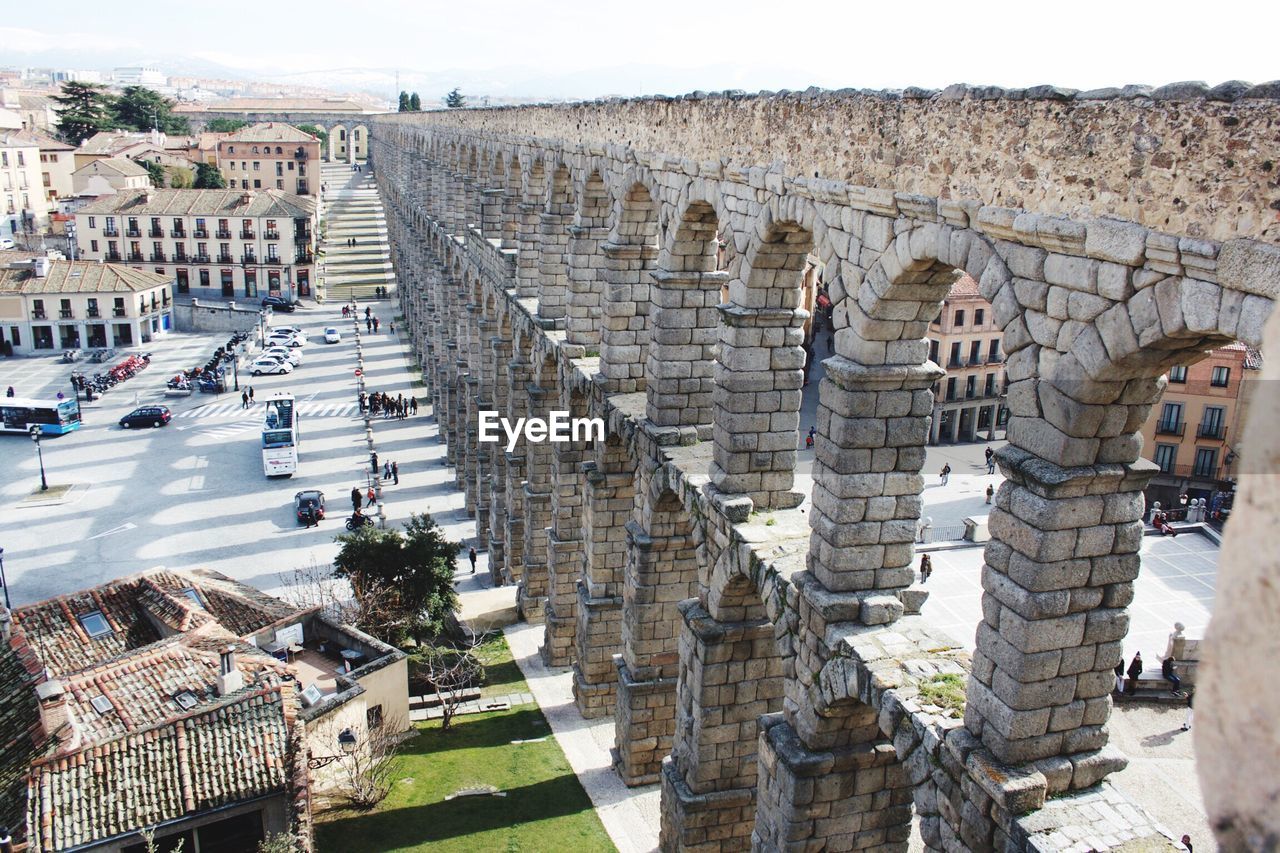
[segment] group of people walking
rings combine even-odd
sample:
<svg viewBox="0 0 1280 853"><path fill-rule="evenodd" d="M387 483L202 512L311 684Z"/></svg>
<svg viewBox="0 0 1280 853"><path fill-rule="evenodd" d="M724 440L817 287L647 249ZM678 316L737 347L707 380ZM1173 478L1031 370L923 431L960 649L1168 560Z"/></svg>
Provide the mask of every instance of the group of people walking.
<svg viewBox="0 0 1280 853"><path fill-rule="evenodd" d="M403 394L398 394L394 397L384 392L375 392L368 394L362 391L358 398L360 413L374 415L382 414L384 418L392 418L403 419L411 415L417 415L418 403L415 397L405 398Z"/></svg>
<svg viewBox="0 0 1280 853"><path fill-rule="evenodd" d="M248 386L242 393L242 409L246 409L252 407L254 404L254 391L252 386Z"/></svg>

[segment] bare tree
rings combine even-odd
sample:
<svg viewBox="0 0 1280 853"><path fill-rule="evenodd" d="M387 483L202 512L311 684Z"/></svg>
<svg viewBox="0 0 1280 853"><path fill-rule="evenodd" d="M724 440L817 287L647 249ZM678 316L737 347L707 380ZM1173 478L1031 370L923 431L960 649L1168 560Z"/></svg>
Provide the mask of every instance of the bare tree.
<svg viewBox="0 0 1280 853"><path fill-rule="evenodd" d="M488 635L464 632L462 640L452 645L425 644L416 651L413 660L418 676L430 685L440 703L442 731L448 731L455 715L463 702L463 691L482 683L485 669L474 652L486 641Z"/></svg>
<svg viewBox="0 0 1280 853"><path fill-rule="evenodd" d="M350 585L345 579L335 575L331 566L320 564L313 557L311 562L279 575L284 587L282 598L300 609L320 608L323 613L335 621L368 630L367 626L385 626L393 619L399 596L390 590L368 589L360 596L353 595Z"/></svg>
<svg viewBox="0 0 1280 853"><path fill-rule="evenodd" d="M372 809L387 796L401 768L399 753L402 742L416 733L414 729L406 727L402 718L390 718L352 732L357 737L354 747L336 759L334 776L342 793L357 809ZM343 724L340 717L322 726L322 740L336 743L339 739L335 730Z"/></svg>

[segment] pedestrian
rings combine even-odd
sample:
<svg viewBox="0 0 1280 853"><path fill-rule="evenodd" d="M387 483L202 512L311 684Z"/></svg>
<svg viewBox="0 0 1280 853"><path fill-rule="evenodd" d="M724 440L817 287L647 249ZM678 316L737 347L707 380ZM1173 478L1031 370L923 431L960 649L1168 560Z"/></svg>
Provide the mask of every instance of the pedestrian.
<svg viewBox="0 0 1280 853"><path fill-rule="evenodd" d="M1136 693L1137 683L1143 671L1143 663L1141 653L1137 652L1127 669L1128 681L1126 687L1126 693L1133 696Z"/></svg>
<svg viewBox="0 0 1280 853"><path fill-rule="evenodd" d="M995 472L995 465L994 456L987 457L987 473L992 476Z"/></svg>
<svg viewBox="0 0 1280 853"><path fill-rule="evenodd" d="M379 329L380 322L378 318L374 316L373 321L373 330L376 334Z"/></svg>
<svg viewBox="0 0 1280 853"><path fill-rule="evenodd" d="M806 436L806 448L813 448L814 446L816 434L816 426L811 426L811 427Z"/></svg>
<svg viewBox="0 0 1280 853"><path fill-rule="evenodd" d="M1193 693L1188 692L1186 702L1187 710L1184 722L1181 727L1183 731L1190 731L1193 721ZM1188 844L1188 849L1190 849L1185 835L1182 840Z"/></svg>
<svg viewBox="0 0 1280 853"><path fill-rule="evenodd" d="M1119 693L1123 692L1124 686L1124 679L1125 671L1124 669L1123 654L1114 668L1114 672L1116 680L1115 688L1115 692Z"/></svg>
<svg viewBox="0 0 1280 853"><path fill-rule="evenodd" d="M413 415L417 415L418 403L416 398L410 398L410 408Z"/></svg>
<svg viewBox="0 0 1280 853"><path fill-rule="evenodd" d="M392 335L396 334L395 333L395 328L394 321L391 321L389 325L389 333Z"/></svg>
<svg viewBox="0 0 1280 853"><path fill-rule="evenodd" d="M1181 838L1181 843L1189 853L1193 853L1192 842L1188 834L1184 834ZM1183 729L1188 729L1190 726L1184 726Z"/></svg>
<svg viewBox="0 0 1280 853"><path fill-rule="evenodd" d="M242 409L248 409L249 401L247 389L242 392Z"/></svg>
<svg viewBox="0 0 1280 853"><path fill-rule="evenodd" d="M992 499L995 491L993 484L988 484L986 491L986 498L985 503L989 505L992 503Z"/></svg>
<svg viewBox="0 0 1280 853"><path fill-rule="evenodd" d="M476 574L477 552L474 546L469 547L468 557L471 565L471 574Z"/></svg>
<svg viewBox="0 0 1280 853"><path fill-rule="evenodd" d="M306 527L309 528L314 526L318 528L319 522L319 516L317 508L314 506L309 505L307 509L306 516L307 522Z"/></svg>
<svg viewBox="0 0 1280 853"><path fill-rule="evenodd" d="M389 461L383 463L383 470L382 479L387 480L391 480L391 465Z"/></svg>
<svg viewBox="0 0 1280 853"><path fill-rule="evenodd" d="M1171 693L1175 696L1181 695L1180 691L1181 679L1176 673L1174 667L1174 658L1170 656L1163 659L1161 669L1163 678L1170 682L1171 686Z"/></svg>
<svg viewBox="0 0 1280 853"><path fill-rule="evenodd" d="M930 554L923 554L921 558L920 569L921 579L922 583L926 583L929 577L932 573L932 566Z"/></svg>
<svg viewBox="0 0 1280 853"><path fill-rule="evenodd" d="M351 491L351 499L354 511L358 512L362 505L362 494L358 487L353 487Z"/></svg>
<svg viewBox="0 0 1280 853"><path fill-rule="evenodd" d="M357 247L358 243L357 239L355 237L351 237L352 247Z"/></svg>
<svg viewBox="0 0 1280 853"><path fill-rule="evenodd" d="M365 311L365 316L368 320L371 316L371 306L366 306Z"/></svg>
<svg viewBox="0 0 1280 853"><path fill-rule="evenodd" d="M254 403L254 390L252 386L249 386L247 390L250 405L252 406Z"/></svg>
<svg viewBox="0 0 1280 853"><path fill-rule="evenodd" d="M394 486L399 484L398 473L398 462L391 462L391 472L393 479Z"/></svg>
<svg viewBox="0 0 1280 853"><path fill-rule="evenodd" d="M366 317L366 329L368 333L372 333L373 329L373 319Z"/></svg>
<svg viewBox="0 0 1280 853"><path fill-rule="evenodd" d="M13 386L8 386L6 394L6 397L12 398L15 397L15 390Z"/></svg>
<svg viewBox="0 0 1280 853"><path fill-rule="evenodd" d="M377 455L376 451L372 451L370 457L373 476L377 477L379 473L378 455Z"/></svg>
<svg viewBox="0 0 1280 853"><path fill-rule="evenodd" d="M366 410L366 397L364 392L360 392L358 399L359 412L362 416Z"/></svg>
<svg viewBox="0 0 1280 853"><path fill-rule="evenodd" d="M945 463L940 472L940 484L945 487L948 483L949 477L951 470L949 463Z"/></svg>
<svg viewBox="0 0 1280 853"><path fill-rule="evenodd" d="M367 490L366 497L366 506L373 506L376 502L376 494L372 485L370 485Z"/></svg>

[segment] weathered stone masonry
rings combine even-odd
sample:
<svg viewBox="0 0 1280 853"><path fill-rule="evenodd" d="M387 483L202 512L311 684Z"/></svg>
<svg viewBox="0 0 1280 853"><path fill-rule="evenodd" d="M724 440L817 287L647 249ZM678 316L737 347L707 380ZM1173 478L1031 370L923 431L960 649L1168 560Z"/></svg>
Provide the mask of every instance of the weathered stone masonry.
<svg viewBox="0 0 1280 853"><path fill-rule="evenodd" d="M384 117L371 138L404 306L448 449L501 581L516 584L525 618L546 621L546 660L574 668L575 697L584 716L614 715L618 771L629 784L663 783L663 849L905 849L913 808L929 847L944 850L1052 850L1055 828L1089 825L1090 805L1119 799L1105 778L1125 761L1107 742L1108 697L1139 565L1143 489L1154 468L1139 458L1139 427L1160 395L1167 368L1232 339L1258 345L1280 272L1274 237L1263 158L1280 112L1267 98L1209 99L1171 89L1071 98L1058 90L899 98L861 94L669 99ZM937 366L929 362L923 335L961 271L975 278L1002 328L1011 416L983 575L983 618L971 660L921 622L911 560ZM802 375L800 275L815 263L835 304L836 350L821 384L813 494L793 491ZM510 453L474 446L474 413L491 405L519 418L559 407L605 419L609 435L595 446L523 445ZM968 677L964 713L920 700L921 683L949 673ZM1151 832L1137 811L1128 836Z"/></svg>

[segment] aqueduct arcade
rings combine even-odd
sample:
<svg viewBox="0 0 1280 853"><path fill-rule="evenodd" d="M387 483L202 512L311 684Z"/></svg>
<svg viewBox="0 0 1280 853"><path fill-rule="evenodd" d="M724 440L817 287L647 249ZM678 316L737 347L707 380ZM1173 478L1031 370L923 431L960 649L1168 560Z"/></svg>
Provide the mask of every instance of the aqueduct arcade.
<svg viewBox="0 0 1280 853"><path fill-rule="evenodd" d="M372 122L371 154L385 202L403 308L456 475L497 582L517 584L523 618L545 623L544 659L573 669L576 703L584 717L614 716L618 772L628 784L662 783L663 849L904 850L914 810L927 846L941 850L1044 850L1056 828L1089 824L1094 806L1124 802L1105 778L1126 760L1108 741L1110 694L1140 563L1144 486L1156 468L1141 457L1139 428L1163 389L1165 371L1229 340L1260 344L1280 268L1275 217L1260 189L1274 99L1207 99L1204 92L1117 90L1084 98L1046 87L1017 93L970 91L691 97L383 117ZM1010 418L982 576L984 613L971 657L918 617L926 592L914 584L913 551L937 366L929 361L924 332L960 274L976 280L1003 330ZM821 383L812 494L795 488L807 291L818 280L834 302L835 350ZM604 442L503 445L477 442L478 411L528 418L556 410L605 419ZM966 679L964 710L923 700L920 687L951 674ZM1154 833L1139 814L1131 834Z"/></svg>

